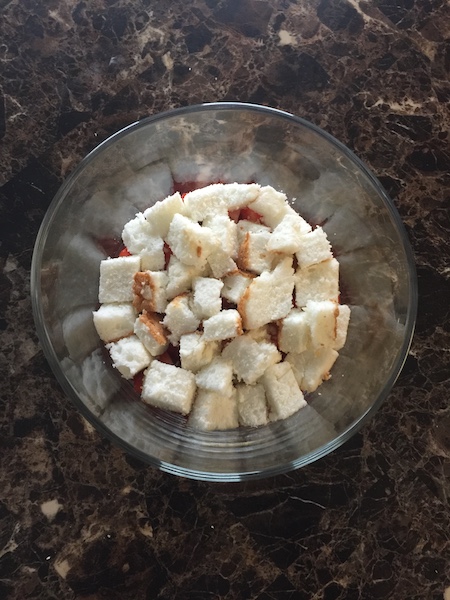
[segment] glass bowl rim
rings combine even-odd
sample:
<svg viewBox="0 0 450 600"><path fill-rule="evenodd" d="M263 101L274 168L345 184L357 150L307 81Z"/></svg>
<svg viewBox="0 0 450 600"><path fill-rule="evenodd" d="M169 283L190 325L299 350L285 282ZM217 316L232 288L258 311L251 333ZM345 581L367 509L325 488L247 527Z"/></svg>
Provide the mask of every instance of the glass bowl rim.
<svg viewBox="0 0 450 600"><path fill-rule="evenodd" d="M34 322L44 354L60 386L83 416L93 425L96 430L125 452L147 464L174 475L199 480L214 482L228 482L262 478L286 473L312 463L334 451L356 434L375 413L391 391L405 363L413 337L417 312L418 296L417 278L414 256L403 222L392 200L376 177L356 154L336 138L318 126L303 118L282 110L258 104L234 102L213 102L185 106L165 111L135 121L117 131L101 142L86 155L63 182L56 193L47 210L38 232L34 246L31 265L30 290ZM153 123L185 114L215 110L257 112L292 122L314 132L340 151L353 163L377 191L390 215L401 242L407 265L409 302L405 323L405 334L389 377L371 406L334 439L296 459L264 470L237 472L200 471L176 465L153 457L132 446L111 431L88 409L63 373L47 332L42 311L40 277L44 246L55 214L64 200L67 192L83 171L99 154L128 135Z"/></svg>

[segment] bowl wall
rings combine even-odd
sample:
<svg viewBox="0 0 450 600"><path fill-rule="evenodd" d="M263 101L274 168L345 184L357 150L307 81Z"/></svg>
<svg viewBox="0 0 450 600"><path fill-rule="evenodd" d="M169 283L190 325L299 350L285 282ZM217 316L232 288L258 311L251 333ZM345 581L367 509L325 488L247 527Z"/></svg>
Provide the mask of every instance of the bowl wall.
<svg viewBox="0 0 450 600"><path fill-rule="evenodd" d="M412 255L397 212L380 185L353 154L333 138L307 122L277 110L249 105L224 103L190 107L143 120L114 135L88 155L60 189L44 220L36 244L32 268L32 301L38 333L48 359L63 388L86 418L98 429L135 456L169 472L200 479L233 480L274 474L302 466L330 452L357 431L388 394L403 364L412 337L416 307L416 284ZM139 402L132 388L111 366L92 323L92 311L98 307L99 265L111 248L117 248L123 225L136 214L171 193L175 184L194 187L218 181L267 183L287 194L293 207L312 223L321 224L327 233L340 264L341 302L350 304L352 311L348 339L333 369L332 378L308 396L308 406L286 420L258 429L205 433L188 429L182 417L149 408Z"/></svg>

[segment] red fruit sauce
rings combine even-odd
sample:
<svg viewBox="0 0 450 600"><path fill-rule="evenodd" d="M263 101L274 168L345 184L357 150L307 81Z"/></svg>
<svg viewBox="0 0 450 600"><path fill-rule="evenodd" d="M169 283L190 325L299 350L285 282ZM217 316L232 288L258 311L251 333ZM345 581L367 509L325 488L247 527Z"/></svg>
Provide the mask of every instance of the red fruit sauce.
<svg viewBox="0 0 450 600"><path fill-rule="evenodd" d="M261 223L262 215L258 213L252 209L248 207L245 207L240 210L240 215L239 220L247 220L256 223Z"/></svg>

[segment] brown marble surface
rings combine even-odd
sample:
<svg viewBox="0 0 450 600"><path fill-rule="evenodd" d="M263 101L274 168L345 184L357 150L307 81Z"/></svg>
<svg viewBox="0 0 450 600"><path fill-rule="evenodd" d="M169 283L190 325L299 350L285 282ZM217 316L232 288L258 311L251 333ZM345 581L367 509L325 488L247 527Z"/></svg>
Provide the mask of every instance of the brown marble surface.
<svg viewBox="0 0 450 600"><path fill-rule="evenodd" d="M449 126L450 10L447 0L157 0L0 0L0 376L0 599L141 599L374 600L450 599L450 239ZM111 133L143 116L182 105L215 100L251 101L292 111L329 131L356 152L382 181L400 211L416 255L420 298L416 335L402 375L380 411L358 435L327 458L289 475L244 484L216 485L175 478L139 463L105 441L79 416L60 389L45 360L34 331L29 294L29 273L34 240L51 197L82 156Z"/></svg>

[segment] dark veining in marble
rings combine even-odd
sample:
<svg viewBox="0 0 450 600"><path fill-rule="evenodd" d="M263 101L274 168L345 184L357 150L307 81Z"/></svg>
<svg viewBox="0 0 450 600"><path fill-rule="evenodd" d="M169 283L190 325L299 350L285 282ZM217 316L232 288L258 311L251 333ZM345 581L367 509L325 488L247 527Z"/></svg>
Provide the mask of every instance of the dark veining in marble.
<svg viewBox="0 0 450 600"><path fill-rule="evenodd" d="M191 2L150 0L57 0L0 0L0 320L0 599L139 599L372 600L450 599L450 410L448 400L450 369L450 260L449 41L450 17L446 0L271 0L195 0ZM29 293L29 272L34 240L45 212L58 186L85 154L114 131L138 118L174 107L211 100L235 100L262 103L294 112L321 126L352 148L374 171L393 198L413 246L418 270L420 301L416 335L400 379L377 415L358 435L333 454L299 472L246 484L212 485L174 478L142 465L105 441L77 414L60 389L43 356L34 330Z"/></svg>

